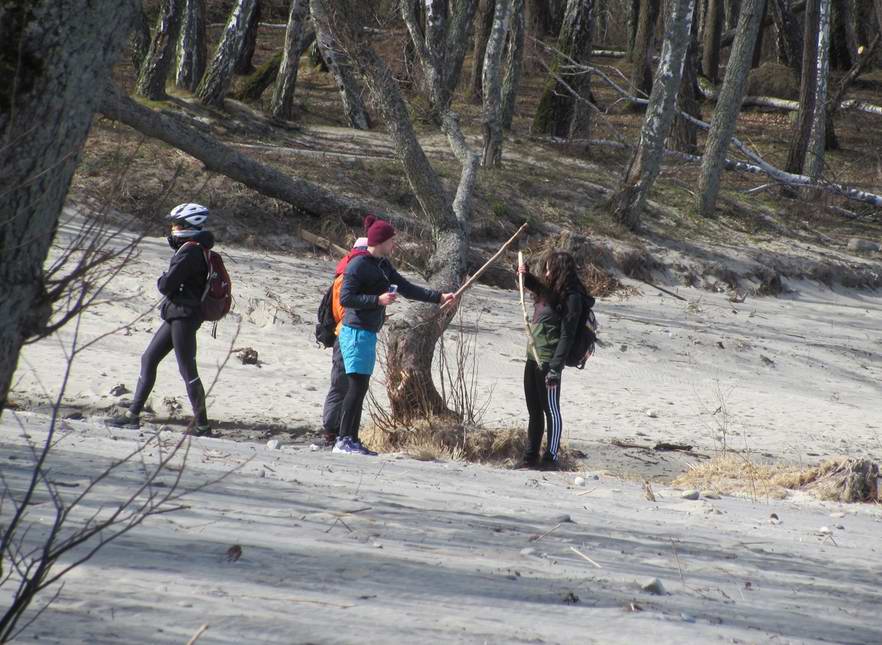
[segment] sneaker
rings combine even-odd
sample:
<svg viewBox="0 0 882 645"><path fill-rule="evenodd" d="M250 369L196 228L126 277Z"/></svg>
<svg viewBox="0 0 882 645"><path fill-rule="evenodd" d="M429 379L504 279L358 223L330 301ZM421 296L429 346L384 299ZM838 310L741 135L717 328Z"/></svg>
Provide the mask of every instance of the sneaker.
<svg viewBox="0 0 882 645"><path fill-rule="evenodd" d="M213 438L218 436L212 430L209 426L194 426L185 430L184 434L187 435L197 437L204 437Z"/></svg>
<svg viewBox="0 0 882 645"><path fill-rule="evenodd" d="M514 469L519 470L526 470L535 469L539 466L539 461L537 457L527 455L523 457L521 461L517 463L514 467Z"/></svg>
<svg viewBox="0 0 882 645"><path fill-rule="evenodd" d="M545 454L542 459L538 466L538 469L544 471L560 471L560 465L558 460L550 455Z"/></svg>
<svg viewBox="0 0 882 645"><path fill-rule="evenodd" d="M363 445L359 440L355 440L351 442L352 447L359 453L368 456L377 456L378 453L369 449Z"/></svg>
<svg viewBox="0 0 882 645"><path fill-rule="evenodd" d="M341 437L336 441L332 451L333 453L344 454L350 454L355 452L352 446L351 439L347 436Z"/></svg>
<svg viewBox="0 0 882 645"><path fill-rule="evenodd" d="M139 415L134 415L128 411L111 417L109 417L104 419L105 424L112 427L130 429L140 429L140 419Z"/></svg>

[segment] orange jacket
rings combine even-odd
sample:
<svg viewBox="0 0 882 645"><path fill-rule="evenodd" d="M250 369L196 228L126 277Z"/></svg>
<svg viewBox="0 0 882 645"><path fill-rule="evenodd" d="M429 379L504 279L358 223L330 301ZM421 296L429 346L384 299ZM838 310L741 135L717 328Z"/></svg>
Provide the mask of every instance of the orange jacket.
<svg viewBox="0 0 882 645"><path fill-rule="evenodd" d="M339 336L343 321L345 310L340 303L340 292L342 287L344 275L341 273L335 277L332 288L332 314L337 324L335 331L335 334Z"/></svg>

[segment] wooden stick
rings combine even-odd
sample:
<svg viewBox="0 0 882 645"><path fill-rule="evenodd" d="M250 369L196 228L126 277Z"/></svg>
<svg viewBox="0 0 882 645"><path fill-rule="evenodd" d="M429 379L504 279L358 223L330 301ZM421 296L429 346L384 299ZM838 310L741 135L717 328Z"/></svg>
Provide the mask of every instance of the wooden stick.
<svg viewBox="0 0 882 645"><path fill-rule="evenodd" d="M488 269L490 265L498 259L519 236L528 228L528 224L524 223L518 230L509 240L505 242L499 250L479 269L455 292L453 302L457 300L465 290L466 290ZM447 307L446 303L442 308Z"/></svg>
<svg viewBox="0 0 882 645"><path fill-rule="evenodd" d="M187 643L187 645L194 645L203 633L209 628L209 624L203 624Z"/></svg>
<svg viewBox="0 0 882 645"><path fill-rule="evenodd" d="M589 557L574 547L571 546L570 549L575 553L593 565L598 568L602 568L601 566Z"/></svg>
<svg viewBox="0 0 882 645"><path fill-rule="evenodd" d="M562 523L559 523L553 527L542 534L534 537L530 538L529 542L537 542L553 532L562 526Z"/></svg>
<svg viewBox="0 0 882 645"><path fill-rule="evenodd" d="M523 253L519 251L518 256L518 279L520 299L520 303L522 308L524 323L528 341L528 345L531 350L537 365L541 366L541 362L534 344L531 331L531 327L525 301L524 275L520 273L520 268L524 263Z"/></svg>

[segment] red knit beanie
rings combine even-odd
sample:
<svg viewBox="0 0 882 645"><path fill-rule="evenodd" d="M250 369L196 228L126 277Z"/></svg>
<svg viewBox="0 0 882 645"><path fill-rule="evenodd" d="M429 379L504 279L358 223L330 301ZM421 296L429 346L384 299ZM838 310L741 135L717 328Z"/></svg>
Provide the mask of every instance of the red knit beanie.
<svg viewBox="0 0 882 645"><path fill-rule="evenodd" d="M368 246L374 247L379 245L393 237L396 233L394 226L369 214L364 221L364 229L368 239Z"/></svg>

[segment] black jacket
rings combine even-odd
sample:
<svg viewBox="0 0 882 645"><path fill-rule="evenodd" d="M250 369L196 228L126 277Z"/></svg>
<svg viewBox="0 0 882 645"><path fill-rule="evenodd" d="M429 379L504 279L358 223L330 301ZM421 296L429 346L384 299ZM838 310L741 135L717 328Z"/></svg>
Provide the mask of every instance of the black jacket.
<svg viewBox="0 0 882 645"><path fill-rule="evenodd" d="M566 359L579 332L579 324L582 317L584 306L593 307L594 299L586 292L580 283L575 282L568 288L565 301L561 303L554 303L554 296L543 282L531 274L525 274L525 287L534 293L536 297L531 325L531 343L535 348L541 362L547 365L550 370L559 374L563 371ZM528 345L528 358L534 359L532 352Z"/></svg>
<svg viewBox="0 0 882 645"><path fill-rule="evenodd" d="M441 292L414 285L398 273L387 259L366 254L353 258L347 266L340 294L340 303L345 309L343 324L350 327L376 332L382 328L385 320L385 307L380 305L378 299L381 294L388 292L391 284L398 284L398 293L406 298L429 303L439 303L441 299Z"/></svg>
<svg viewBox="0 0 882 645"><path fill-rule="evenodd" d="M211 249L214 245L214 237L210 231L202 231L190 239L198 244L187 244L179 248L171 259L168 270L160 276L157 282L158 289L165 297L160 311L162 319L166 321L177 319L201 319L201 301L207 281L208 267L204 255L205 249Z"/></svg>

